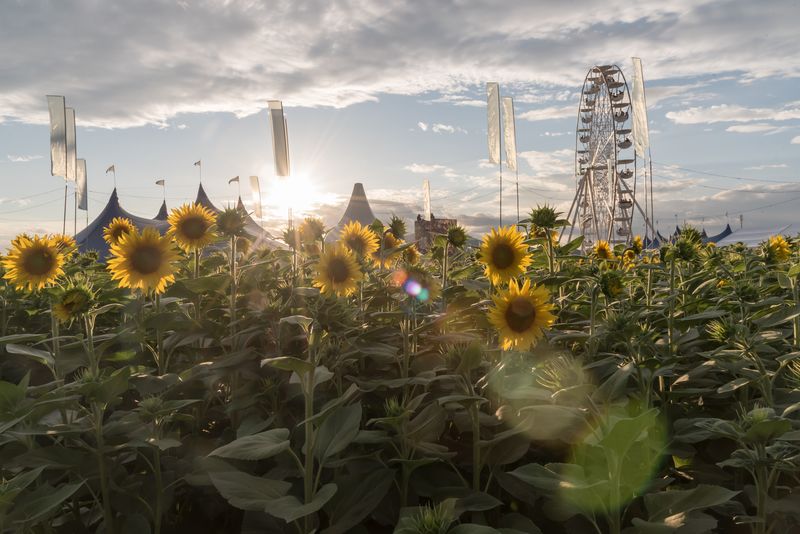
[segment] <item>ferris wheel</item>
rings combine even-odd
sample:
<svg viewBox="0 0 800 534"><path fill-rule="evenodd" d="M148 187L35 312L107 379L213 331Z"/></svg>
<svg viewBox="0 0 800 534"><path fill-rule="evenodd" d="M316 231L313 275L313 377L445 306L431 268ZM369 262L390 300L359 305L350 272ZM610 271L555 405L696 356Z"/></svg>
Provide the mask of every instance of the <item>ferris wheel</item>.
<svg viewBox="0 0 800 534"><path fill-rule="evenodd" d="M576 192L568 216L570 223L569 240L575 231L584 236L584 247L591 246L599 240L605 240L611 243L627 243L632 239L634 214L639 213L647 230L652 228L646 209L642 209L637 199L637 160L631 135L632 113L630 92L623 73L617 65L593 66L586 76L582 88L577 119L575 160ZM652 195L651 187L644 179L639 194L643 195L645 208Z"/></svg>

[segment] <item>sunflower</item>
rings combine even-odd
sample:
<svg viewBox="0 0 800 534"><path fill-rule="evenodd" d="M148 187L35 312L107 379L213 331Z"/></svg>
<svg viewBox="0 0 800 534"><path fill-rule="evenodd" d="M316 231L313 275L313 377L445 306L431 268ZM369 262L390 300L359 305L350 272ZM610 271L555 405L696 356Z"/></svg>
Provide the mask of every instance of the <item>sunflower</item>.
<svg viewBox="0 0 800 534"><path fill-rule="evenodd" d="M103 238L109 245L113 245L117 244L123 235L134 232L136 229L132 222L129 218L115 217L103 231Z"/></svg>
<svg viewBox="0 0 800 534"><path fill-rule="evenodd" d="M211 243L216 238L213 228L216 222L216 216L211 210L197 203L183 205L173 210L167 218L170 225L169 234L173 236L180 247L187 251L197 251Z"/></svg>
<svg viewBox="0 0 800 534"><path fill-rule="evenodd" d="M228 207L218 214L217 219L217 228L223 236L229 238L242 236L245 232L246 216L245 212L241 209L237 207Z"/></svg>
<svg viewBox="0 0 800 534"><path fill-rule="evenodd" d="M85 314L90 309L94 296L91 290L83 284L77 284L66 289L59 295L57 300L53 306L53 314L60 320L65 322Z"/></svg>
<svg viewBox="0 0 800 534"><path fill-rule="evenodd" d="M599 240L594 246L592 252L594 256L598 259L603 260L610 260L614 259L614 254L612 249L608 241L603 240Z"/></svg>
<svg viewBox="0 0 800 534"><path fill-rule="evenodd" d="M317 275L313 282L315 286L320 288L321 292L325 294L336 294L340 296L346 296L352 294L357 287L357 282L363 278L354 254L344 246L336 245L327 249L320 259L316 267Z"/></svg>
<svg viewBox="0 0 800 534"><path fill-rule="evenodd" d="M241 236L236 239L236 249L241 256L247 256L251 249L252 243L247 237Z"/></svg>
<svg viewBox="0 0 800 534"><path fill-rule="evenodd" d="M450 245L459 249L465 245L467 240L467 235L465 229L460 226L456 225L448 228L447 235L447 240Z"/></svg>
<svg viewBox="0 0 800 534"><path fill-rule="evenodd" d="M73 255L77 250L77 245L73 237L67 235L61 234L54 234L49 237L55 242L55 243L60 252L64 255L65 259L67 259Z"/></svg>
<svg viewBox="0 0 800 534"><path fill-rule="evenodd" d="M643 250L644 246L642 237L640 235L636 235L633 239L631 244L631 248L635 254L640 254Z"/></svg>
<svg viewBox="0 0 800 534"><path fill-rule="evenodd" d="M62 268L64 261L64 256L55 240L46 236L36 236L30 237L22 235L17 237L13 240L8 253L2 263L5 270L4 278L9 280L19 289L37 290L53 282L59 276L65 274Z"/></svg>
<svg viewBox="0 0 800 534"><path fill-rule="evenodd" d="M376 266L384 268L390 267L401 254L397 252L387 252L402 245L403 241L394 236L390 231L386 231L383 235L382 243L382 247L374 252L372 255L372 260Z"/></svg>
<svg viewBox="0 0 800 534"><path fill-rule="evenodd" d="M340 242L351 251L359 258L368 257L372 255L379 247L378 238L372 230L368 227L364 226L358 221L351 221L345 225L340 234Z"/></svg>
<svg viewBox="0 0 800 534"><path fill-rule="evenodd" d="M479 261L485 264L485 275L491 279L494 284L500 284L524 273L525 269L531 264L532 259L524 240L524 235L512 226L508 226L497 229L492 229L489 234L484 235L479 251Z"/></svg>
<svg viewBox="0 0 800 534"><path fill-rule="evenodd" d="M118 280L119 286L134 289L140 289L144 292L152 290L158 293L162 293L168 284L174 281L174 275L177 269L174 263L178 258L178 254L168 236L161 236L155 228L146 228L140 233L135 231L131 233L123 235L118 243L110 247L111 257L106 265L111 272L113 280Z"/></svg>
<svg viewBox="0 0 800 534"><path fill-rule="evenodd" d="M412 266L417 264L420 259L420 255L419 251L415 245L411 245L402 252L402 257L404 262L408 265Z"/></svg>
<svg viewBox="0 0 800 534"><path fill-rule="evenodd" d="M788 243L784 237L780 235L770 236L767 243L766 250L767 259L774 263L782 263L787 261L790 256L790 248Z"/></svg>
<svg viewBox="0 0 800 534"><path fill-rule="evenodd" d="M623 254L623 262L627 269L634 266L636 261L637 255L633 249L626 249Z"/></svg>
<svg viewBox="0 0 800 534"><path fill-rule="evenodd" d="M622 294L624 289L622 277L622 272L612 269L610 270L603 271L599 278L599 286L603 294L608 298L617 298Z"/></svg>
<svg viewBox="0 0 800 534"><path fill-rule="evenodd" d="M306 244L311 244L322 240L324 236L325 230L324 224L321 219L314 217L306 217L300 225L299 232L301 241Z"/></svg>
<svg viewBox="0 0 800 534"><path fill-rule="evenodd" d="M519 286L516 279L511 279L508 290L501 290L497 295L493 296L494 306L489 312L488 317L489 321L499 332L503 348L507 350L513 347L523 350L530 348L544 335L544 329L553 324L555 317L551 312L554 307L550 300L550 292L542 286L531 286L530 280L526 280L523 285Z"/></svg>

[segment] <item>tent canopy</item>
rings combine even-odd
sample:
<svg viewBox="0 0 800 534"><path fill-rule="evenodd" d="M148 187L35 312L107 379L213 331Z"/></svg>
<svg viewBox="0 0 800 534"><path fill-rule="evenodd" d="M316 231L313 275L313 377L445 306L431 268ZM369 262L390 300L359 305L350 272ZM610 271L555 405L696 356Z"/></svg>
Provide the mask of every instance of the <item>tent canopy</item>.
<svg viewBox="0 0 800 534"><path fill-rule="evenodd" d="M121 207L115 187L106 205L97 217L83 230L74 237L81 252L92 250L97 251L101 260L107 258L109 246L103 238L103 231L115 217L127 218L140 230L149 227L154 227L162 234L168 229L167 221L139 217L128 212Z"/></svg>
<svg viewBox="0 0 800 534"><path fill-rule="evenodd" d="M154 218L154 220L166 221L168 217L168 209L166 203L166 201L164 200L157 214Z"/></svg>
<svg viewBox="0 0 800 534"><path fill-rule="evenodd" d="M733 231L728 235L716 243L720 246L730 245L740 242L750 247L754 247L765 241L770 237L774 235L795 235L800 229L795 223L779 227L741 230Z"/></svg>
<svg viewBox="0 0 800 534"><path fill-rule="evenodd" d="M372 211L362 183L355 183L353 189L349 202L342 216L334 229L328 233L327 241L332 241L338 239L341 231L346 224L352 221L357 221L364 225L370 225L376 218Z"/></svg>
<svg viewBox="0 0 800 534"><path fill-rule="evenodd" d="M717 243L728 236L733 232L729 224L727 224L725 229L720 233L713 236L709 236L704 242L709 243Z"/></svg>

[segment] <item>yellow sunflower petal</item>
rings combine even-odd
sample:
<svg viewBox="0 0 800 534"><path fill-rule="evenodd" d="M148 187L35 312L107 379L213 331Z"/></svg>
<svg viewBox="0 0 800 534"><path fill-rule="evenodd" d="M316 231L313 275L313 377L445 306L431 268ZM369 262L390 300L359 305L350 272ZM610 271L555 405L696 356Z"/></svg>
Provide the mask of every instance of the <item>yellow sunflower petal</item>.
<svg viewBox="0 0 800 534"><path fill-rule="evenodd" d="M507 350L513 348L525 350L535 345L538 340L544 335L544 330L553 324L555 317L552 313L554 307L550 300L549 290L541 286L531 286L530 280L526 280L521 287L516 280L512 279L507 290L500 290L493 298L494 305L488 315L489 322L498 330L503 348Z"/></svg>
<svg viewBox="0 0 800 534"><path fill-rule="evenodd" d="M513 226L508 226L497 229L493 229L484 236L479 250L480 254L479 260L485 265L485 275L498 285L513 279L523 274L528 266L532 263L532 258L525 243L525 236Z"/></svg>
<svg viewBox="0 0 800 534"><path fill-rule="evenodd" d="M344 297L351 294L357 289L357 284L363 277L355 257L351 251L342 245L335 245L327 249L320 259L316 267L316 276L313 282L315 286L320 288L321 292L327 294L336 294Z"/></svg>
<svg viewBox="0 0 800 534"><path fill-rule="evenodd" d="M379 240L377 235L368 227L364 226L358 221L351 221L344 226L340 234L340 242L355 254L358 258L369 257L379 249Z"/></svg>
<svg viewBox="0 0 800 534"><path fill-rule="evenodd" d="M110 245L117 244L120 238L125 234L131 233L136 230L136 228L130 219L121 217L115 217L103 231L103 239Z"/></svg>
<svg viewBox="0 0 800 534"><path fill-rule="evenodd" d="M145 228L142 233L134 232L123 235L118 243L110 247L111 257L108 261L107 266L112 275L112 279L118 281L119 286L142 290L144 292L153 291L161 294L173 280L177 268L175 264L179 257L168 236L161 236L155 228Z"/></svg>
<svg viewBox="0 0 800 534"><path fill-rule="evenodd" d="M215 238L214 226L216 222L216 216L211 210L197 203L183 205L174 209L167 218L170 226L169 233L183 250L192 251L201 249L211 243Z"/></svg>
<svg viewBox="0 0 800 534"><path fill-rule="evenodd" d="M8 280L19 289L38 290L50 284L63 274L64 255L54 239L47 237L21 235L14 239L7 255L3 260L3 266L6 271L4 278Z"/></svg>

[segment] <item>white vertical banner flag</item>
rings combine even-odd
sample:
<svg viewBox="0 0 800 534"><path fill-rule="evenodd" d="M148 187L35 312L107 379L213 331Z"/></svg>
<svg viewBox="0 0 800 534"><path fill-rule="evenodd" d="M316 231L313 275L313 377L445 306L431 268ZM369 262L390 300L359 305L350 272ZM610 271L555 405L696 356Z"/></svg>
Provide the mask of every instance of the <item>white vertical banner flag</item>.
<svg viewBox="0 0 800 534"><path fill-rule="evenodd" d="M254 213L258 219L262 219L262 206L260 186L258 176L250 176L250 181L252 198L254 207Z"/></svg>
<svg viewBox="0 0 800 534"><path fill-rule="evenodd" d="M505 147L506 163L509 170L517 171L517 156L516 145L515 122L513 100L511 97L502 97L503 121L503 140Z"/></svg>
<svg viewBox="0 0 800 534"><path fill-rule="evenodd" d="M645 157L649 143L649 132L643 74L642 63L640 58L633 57L633 87L631 93L631 97L633 116L632 126L633 138L636 154L641 157Z"/></svg>
<svg viewBox="0 0 800 534"><path fill-rule="evenodd" d="M76 182L77 166L76 130L75 123L75 112L73 108L65 108L66 118L66 180Z"/></svg>
<svg viewBox="0 0 800 534"><path fill-rule="evenodd" d="M499 118L500 107L499 84L495 82L490 82L486 84L487 92L487 112L488 122L487 127L488 137L489 159L490 163L500 163L500 116Z"/></svg>
<svg viewBox="0 0 800 534"><path fill-rule="evenodd" d="M85 211L88 210L88 201L86 159L77 159L76 184L77 208Z"/></svg>
<svg viewBox="0 0 800 534"><path fill-rule="evenodd" d="M285 177L290 175L290 166L287 123L284 115L281 101L273 100L268 101L270 120L272 129L273 151L274 155L275 171L277 176Z"/></svg>
<svg viewBox="0 0 800 534"><path fill-rule="evenodd" d="M66 123L65 98L61 96L48 95L47 98L50 121L50 141L51 163L51 176L57 176L66 177L67 171L66 136Z"/></svg>
<svg viewBox="0 0 800 534"><path fill-rule="evenodd" d="M424 203L424 219L430 221L431 219L431 208L430 185L429 180L425 179L423 183Z"/></svg>

